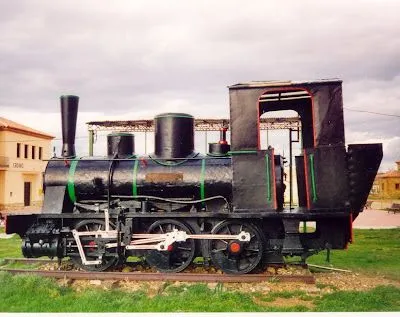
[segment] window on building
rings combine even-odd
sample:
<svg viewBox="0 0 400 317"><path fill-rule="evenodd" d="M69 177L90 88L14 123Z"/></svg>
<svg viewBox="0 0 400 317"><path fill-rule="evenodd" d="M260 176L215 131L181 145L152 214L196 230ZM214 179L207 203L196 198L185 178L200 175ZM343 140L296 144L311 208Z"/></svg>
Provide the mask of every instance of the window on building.
<svg viewBox="0 0 400 317"><path fill-rule="evenodd" d="M21 158L20 157L21 152L20 154L21 147L21 144L19 143L17 143L17 158Z"/></svg>
<svg viewBox="0 0 400 317"><path fill-rule="evenodd" d="M378 189L380 189L379 185L375 184L374 184L370 192L372 194L379 194L380 190Z"/></svg>
<svg viewBox="0 0 400 317"><path fill-rule="evenodd" d="M34 146L32 146L32 159L35 159L35 156L36 152L35 154L36 150L36 147Z"/></svg>
<svg viewBox="0 0 400 317"><path fill-rule="evenodd" d="M28 157L28 145L25 144L24 147L24 158L27 159Z"/></svg>
<svg viewBox="0 0 400 317"><path fill-rule="evenodd" d="M395 185L395 189L398 190L400 189L400 183L396 183Z"/></svg>
<svg viewBox="0 0 400 317"><path fill-rule="evenodd" d="M39 152L38 157L41 161L42 159L42 147L39 147Z"/></svg>

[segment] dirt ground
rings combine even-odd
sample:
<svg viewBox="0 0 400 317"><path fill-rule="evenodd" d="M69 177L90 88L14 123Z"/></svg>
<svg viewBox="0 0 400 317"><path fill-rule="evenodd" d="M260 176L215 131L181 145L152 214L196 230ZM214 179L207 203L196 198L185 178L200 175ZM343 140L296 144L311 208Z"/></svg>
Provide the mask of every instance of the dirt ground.
<svg viewBox="0 0 400 317"><path fill-rule="evenodd" d="M373 277L355 273L330 272L328 273L315 273L316 280L316 284L307 284L296 282L271 282L249 283L227 283L223 284L215 283L207 283L208 287L212 290L224 291L236 291L248 294L253 294L252 299L254 303L260 306L286 307L303 306L312 309L314 305L312 299L317 298L323 295L342 290L349 291L366 291L380 285L392 285L400 288L400 282L390 280L377 276ZM86 288L91 287L99 288L104 290L119 289L130 292L143 291L151 298L158 295L168 295L170 288L181 286L184 292L191 283L183 282L142 282L120 281L102 281L98 280L88 281L82 281L60 280L59 283L64 286L70 286L78 292L84 292ZM282 292L299 291L305 295L286 298L279 297L271 301L264 297L271 293Z"/></svg>
<svg viewBox="0 0 400 317"><path fill-rule="evenodd" d="M400 213L389 213L384 210L368 209L364 209L355 220L353 224L354 228L362 229L366 229L370 228L373 229L396 228L400 228Z"/></svg>

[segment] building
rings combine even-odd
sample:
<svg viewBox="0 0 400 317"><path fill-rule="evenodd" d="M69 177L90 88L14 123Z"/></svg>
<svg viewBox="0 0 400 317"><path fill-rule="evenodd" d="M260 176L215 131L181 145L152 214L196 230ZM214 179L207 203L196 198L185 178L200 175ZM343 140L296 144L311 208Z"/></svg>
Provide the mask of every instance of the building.
<svg viewBox="0 0 400 317"><path fill-rule="evenodd" d="M374 184L372 188L370 197L376 199L400 199L400 161L397 161L397 170L389 171L385 173L378 173L375 179Z"/></svg>
<svg viewBox="0 0 400 317"><path fill-rule="evenodd" d="M285 206L289 207L290 201L290 170L289 166L285 167L284 168L284 183L286 187L285 186L284 198ZM296 170L293 166L292 171L292 206L297 207L298 207L298 190L297 181Z"/></svg>
<svg viewBox="0 0 400 317"><path fill-rule="evenodd" d="M43 198L43 190L42 186L43 174L46 164L43 160L50 158L50 153L51 141L54 137L4 118L0 117L0 209L13 209L26 206L41 206Z"/></svg>

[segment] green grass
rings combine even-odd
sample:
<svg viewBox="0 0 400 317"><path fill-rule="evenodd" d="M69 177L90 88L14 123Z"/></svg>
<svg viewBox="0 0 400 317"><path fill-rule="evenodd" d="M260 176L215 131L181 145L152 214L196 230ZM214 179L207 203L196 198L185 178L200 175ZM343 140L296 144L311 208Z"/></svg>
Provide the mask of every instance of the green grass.
<svg viewBox="0 0 400 317"><path fill-rule="evenodd" d="M379 311L400 311L400 288L392 286L379 286L369 291L365 292L347 291L341 291L326 295L325 295L320 299L315 300L316 310L321 312L326 311L334 311L338 312L347 311L372 312Z"/></svg>
<svg viewBox="0 0 400 317"><path fill-rule="evenodd" d="M400 261L400 229L386 229L382 230L364 229L359 229L354 232L355 242L350 244L348 250L335 250L331 251L330 264L336 268L350 269L356 272L360 272L370 274L378 274L393 279L400 280ZM327 266L326 257L326 251L313 256L308 259L307 263Z"/></svg>
<svg viewBox="0 0 400 317"><path fill-rule="evenodd" d="M11 257L19 258L22 257L21 244L21 240L18 235L14 235L12 238L6 239L0 239L0 258ZM4 233L4 228L0 228L0 233Z"/></svg>
<svg viewBox="0 0 400 317"><path fill-rule="evenodd" d="M244 311L248 312L321 311L400 311L400 288L392 286L380 286L368 291L336 291L322 295L310 295L303 291L296 291L272 292L264 294L256 293L242 293L225 290L223 284L218 284L215 289L209 289L205 284L184 285L177 287L166 282L154 297L149 297L145 289L141 291L127 292L118 288L107 290L91 287L86 288L80 292L73 288L61 286L53 280L36 276L13 276L0 271L0 312L141 312L215 312L228 311L237 312ZM400 254L400 229L390 229L388 230L355 230L355 243L349 246L348 250L334 250L331 254L331 265L338 268L350 269L356 272L384 275L395 280L400 280L399 264ZM21 240L15 235L12 239L0 239L0 259L6 257L22 257L20 249ZM309 263L327 266L325 260L326 252L310 257ZM298 300L298 304L278 306L273 304L277 299ZM326 286L322 285L316 285L320 290Z"/></svg>
<svg viewBox="0 0 400 317"><path fill-rule="evenodd" d="M237 312L244 311L249 312L292 311L400 311L400 289L393 287L378 287L372 290L364 292L337 292L313 298L300 291L273 293L266 296L259 294L248 294L226 291L222 288L210 289L205 284L184 285L177 287L167 284L153 297L148 297L144 291L126 292L119 290L105 290L89 288L82 292L77 292L71 288L58 285L55 281L35 276L12 276L6 273L0 273L0 285L8 285L0 289L0 312L17 312L217 312L228 311ZM275 307L272 302L278 298L299 298L310 303L312 307L300 304L288 307ZM262 300L262 305L253 301L256 296Z"/></svg>

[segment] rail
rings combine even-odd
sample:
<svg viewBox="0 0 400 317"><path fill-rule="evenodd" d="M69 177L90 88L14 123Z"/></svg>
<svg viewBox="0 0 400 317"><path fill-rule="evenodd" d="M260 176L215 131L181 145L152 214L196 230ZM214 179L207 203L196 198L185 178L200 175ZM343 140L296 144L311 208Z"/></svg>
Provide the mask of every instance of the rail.
<svg viewBox="0 0 400 317"><path fill-rule="evenodd" d="M315 284L315 278L311 273L294 275L284 275L267 273L257 274L236 274L200 273L164 273L142 272L90 272L84 271L48 270L32 269L10 268L0 267L0 271L4 271L14 275L19 274L34 274L45 277L60 279L83 280L113 280L136 281L171 281L212 283L216 282L225 283L247 283L270 282L299 282L307 284ZM48 259L3 258L3 264L17 262L29 264L38 263L42 264L51 263L57 263L57 261Z"/></svg>

